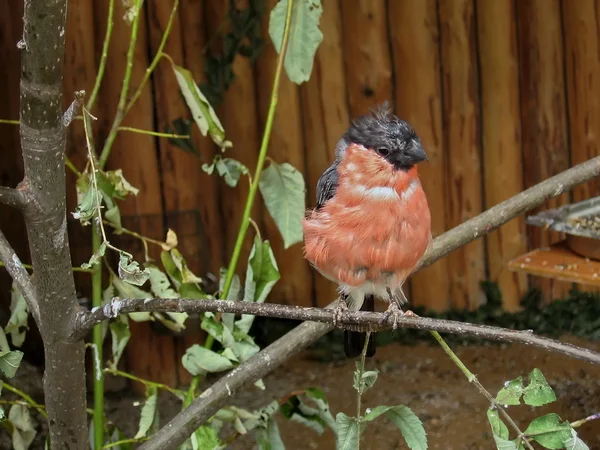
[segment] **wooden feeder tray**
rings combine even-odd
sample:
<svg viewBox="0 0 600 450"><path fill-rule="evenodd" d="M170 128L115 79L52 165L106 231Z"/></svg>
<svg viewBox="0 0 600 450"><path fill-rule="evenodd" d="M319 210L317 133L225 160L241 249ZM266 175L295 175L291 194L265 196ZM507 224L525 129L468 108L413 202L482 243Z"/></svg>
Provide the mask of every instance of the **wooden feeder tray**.
<svg viewBox="0 0 600 450"><path fill-rule="evenodd" d="M600 197L595 197L580 202L545 211L533 216L529 216L526 221L530 224L559 232L565 233L566 239L547 248L537 249L527 253L509 262L509 270L520 271L535 275L571 282L600 286Z"/></svg>

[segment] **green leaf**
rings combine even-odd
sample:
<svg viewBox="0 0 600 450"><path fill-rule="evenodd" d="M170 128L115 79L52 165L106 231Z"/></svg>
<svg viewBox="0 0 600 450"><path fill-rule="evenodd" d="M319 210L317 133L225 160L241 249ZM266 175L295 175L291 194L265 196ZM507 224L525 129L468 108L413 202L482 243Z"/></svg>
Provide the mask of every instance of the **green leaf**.
<svg viewBox="0 0 600 450"><path fill-rule="evenodd" d="M115 234L120 234L122 227L120 211L117 205L114 206L106 210L104 216L107 221L111 224L114 229Z"/></svg>
<svg viewBox="0 0 600 450"><path fill-rule="evenodd" d="M137 286L141 286L147 281L150 276L150 273L148 269L141 270L138 263L132 259L131 255L124 252L120 252L120 255L118 269L118 273L120 278L129 283Z"/></svg>
<svg viewBox="0 0 600 450"><path fill-rule="evenodd" d="M330 411L328 403L323 392L316 388L308 388L301 394L291 396L280 407L281 414L288 419L302 424L321 434L325 431L326 425L337 433L337 425Z"/></svg>
<svg viewBox="0 0 600 450"><path fill-rule="evenodd" d="M520 398L523 392L523 388L522 377L520 376L512 381L507 381L502 389L498 393L496 397L496 401L500 404L505 405L520 405Z"/></svg>
<svg viewBox="0 0 600 450"><path fill-rule="evenodd" d="M285 450L284 444L282 440L278 426L275 420L270 420L267 424L266 428L258 428L255 432L255 436L258 446L258 450Z"/></svg>
<svg viewBox="0 0 600 450"><path fill-rule="evenodd" d="M120 297L125 298L143 299L152 298L151 294L133 285L123 281L118 277L111 277L112 283L118 292ZM152 320L155 320L150 312L138 312L136 313L129 313L128 316L133 320L137 322Z"/></svg>
<svg viewBox="0 0 600 450"><path fill-rule="evenodd" d="M120 315L115 320L110 322L109 327L111 332L112 350L113 358L111 364L112 368L116 368L131 336L127 317Z"/></svg>
<svg viewBox="0 0 600 450"><path fill-rule="evenodd" d="M186 262L181 253L176 249L171 249L170 253L172 260L181 275L181 283L201 283L202 279L194 274L188 267Z"/></svg>
<svg viewBox="0 0 600 450"><path fill-rule="evenodd" d="M188 349L182 358L182 363L185 369L194 376L204 374L208 372L212 373L225 371L234 367L232 361L211 350L205 348L197 344L195 344Z"/></svg>
<svg viewBox="0 0 600 450"><path fill-rule="evenodd" d="M146 436L148 432L157 419L157 390L156 386L147 386L146 391L146 399L143 407L142 407L138 430L133 439L138 439Z"/></svg>
<svg viewBox="0 0 600 450"><path fill-rule="evenodd" d="M543 374L539 369L536 368L532 370L529 376L530 383L524 390L524 394L523 398L525 403L530 406L541 406L556 401L556 396L553 390L547 382Z"/></svg>
<svg viewBox="0 0 600 450"><path fill-rule="evenodd" d="M10 305L11 315L6 327L5 331L11 335L11 341L14 346L21 347L25 339L26 332L29 328L28 323L29 310L26 302L20 291L13 281L11 292L11 303Z"/></svg>
<svg viewBox="0 0 600 450"><path fill-rule="evenodd" d="M303 232L302 223L305 212L305 182L301 173L288 163L279 164L273 162L262 172L259 182L259 189L269 212L283 237L285 249L303 240Z"/></svg>
<svg viewBox="0 0 600 450"><path fill-rule="evenodd" d="M112 196L122 200L126 198L128 195L132 195L137 196L139 190L131 185L125 178L122 173L122 169L117 169L113 171L105 171L104 175L108 181L114 188L114 192Z"/></svg>
<svg viewBox="0 0 600 450"><path fill-rule="evenodd" d="M249 170L245 165L235 159L229 158L223 158L219 155L216 155L211 165L205 164L202 165L202 170L211 176L216 168L218 174L223 177L227 185L234 188L238 183L241 175L249 175Z"/></svg>
<svg viewBox="0 0 600 450"><path fill-rule="evenodd" d="M86 269L90 269L90 268L99 264L101 259L105 254L107 248L106 243L107 242L102 242L100 246L97 250L90 258L88 262L86 263L81 264L81 268Z"/></svg>
<svg viewBox="0 0 600 450"><path fill-rule="evenodd" d="M567 421L560 423L560 418L556 413L552 413L537 418L533 420L524 432L524 434L533 439L541 445L549 449L562 449L564 446L564 442L571 438L571 426Z"/></svg>
<svg viewBox="0 0 600 450"><path fill-rule="evenodd" d="M359 447L359 441L360 435L364 429L364 423L361 427L354 417L350 417L342 413L338 413L336 417L336 423L338 432L336 438L336 450L357 450Z"/></svg>
<svg viewBox="0 0 600 450"><path fill-rule="evenodd" d="M365 415L364 420L367 422L371 421L383 414L385 414L389 420L397 426L401 432L408 446L412 450L427 450L428 447L427 442L426 433L420 419L413 413L411 409L403 405L397 406L379 406L373 409Z"/></svg>
<svg viewBox="0 0 600 450"><path fill-rule="evenodd" d="M284 65L287 75L292 82L299 84L309 80L312 70L314 57L319 46L323 39L323 35L319 28L320 19L322 14L321 0L297 0L293 6L289 40ZM278 54L281 50L288 0L281 0L275 6L271 12L269 24L269 33Z"/></svg>
<svg viewBox="0 0 600 450"><path fill-rule="evenodd" d="M8 419L13 426L12 435L13 450L27 450L33 441L37 433L31 416L29 410L25 405L16 404L11 406L8 416Z"/></svg>
<svg viewBox="0 0 600 450"><path fill-rule="evenodd" d="M224 449L225 447L219 438L216 430L209 426L204 425L196 430L190 437L193 450L213 450Z"/></svg>
<svg viewBox="0 0 600 450"><path fill-rule="evenodd" d="M360 373L359 368L359 364L360 363L356 362L356 369L354 372L354 380L353 385L354 389L358 391L359 389L363 392L372 387L375 383L377 379L379 372L378 370L371 371L367 371L363 373L361 379L359 380Z"/></svg>
<svg viewBox="0 0 600 450"><path fill-rule="evenodd" d="M150 272L150 278L151 290L157 298L180 298L179 294L172 288L167 275L155 266L151 265L147 265L146 269ZM184 323L188 316L188 314L184 312L179 313L175 312L167 312L166 314L175 322L168 323L170 321L162 321L165 325L174 331L178 332L185 329Z"/></svg>
<svg viewBox="0 0 600 450"><path fill-rule="evenodd" d="M8 378L13 378L17 371L23 357L23 352L16 350L14 351L4 351L0 352L0 372Z"/></svg>
<svg viewBox="0 0 600 450"><path fill-rule="evenodd" d="M565 442L565 450L589 450L589 448L578 436L577 432L573 429L571 429L571 437L567 440Z"/></svg>
<svg viewBox="0 0 600 450"><path fill-rule="evenodd" d="M280 278L278 266L271 248L269 241L262 242L258 236L256 236L249 256L244 291L244 301L251 302L263 303L274 285ZM248 333L254 320L254 316L243 314L236 324L240 331L246 334Z"/></svg>
<svg viewBox="0 0 600 450"><path fill-rule="evenodd" d="M212 140L223 150L232 146L232 142L225 140L225 131L214 110L194 80L191 72L184 68L173 64L172 66L178 83L187 105L191 112L195 122L203 136L209 135Z"/></svg>
<svg viewBox="0 0 600 450"><path fill-rule="evenodd" d="M488 420L490 424L494 437L499 437L503 439L509 439L509 432L507 427L501 419L500 419L498 411L494 409L488 409L487 414Z"/></svg>
<svg viewBox="0 0 600 450"><path fill-rule="evenodd" d="M86 174L79 179L77 184L78 192L78 204L75 211L72 214L74 218L78 220L84 225L88 225L92 219L98 216L98 207L101 202L100 192L86 179Z"/></svg>

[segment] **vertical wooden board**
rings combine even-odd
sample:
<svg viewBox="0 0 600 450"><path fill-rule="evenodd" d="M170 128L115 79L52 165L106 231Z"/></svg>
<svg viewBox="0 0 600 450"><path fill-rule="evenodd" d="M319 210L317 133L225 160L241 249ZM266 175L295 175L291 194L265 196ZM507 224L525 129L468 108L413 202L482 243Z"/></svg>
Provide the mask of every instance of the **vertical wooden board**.
<svg viewBox="0 0 600 450"><path fill-rule="evenodd" d="M519 42L519 59L520 63L522 138L524 169L524 184L527 188L568 168L569 162L566 117L563 45L559 0L522 0L517 3L517 18ZM545 301L566 296L572 284L563 282L531 277L529 286L541 289ZM530 249L544 247L563 238L559 233L551 233L538 227L527 227ZM532 211L528 215L569 202L569 194L565 193Z"/></svg>
<svg viewBox="0 0 600 450"><path fill-rule="evenodd" d="M260 141L256 116L257 112L254 79L254 69L249 59L237 54L233 63L235 79L224 95L222 104L215 109L224 127L227 137L233 144L233 148L228 150L226 156L242 162L253 173L256 166ZM220 191L225 253L225 262L228 263L234 248L249 191L249 184L246 177L242 177L235 188L228 187L221 178L218 183ZM229 2L221 0L209 0L205 2L206 26L212 51L222 52L224 35L232 25L227 17ZM252 246L253 239L250 234L245 239L240 258L237 271L241 276L245 275L246 262ZM256 221L260 221L260 201L258 197L253 206L251 217ZM237 1L236 4L241 7L245 6L245 1Z"/></svg>
<svg viewBox="0 0 600 450"><path fill-rule="evenodd" d="M565 34L564 41L568 107L570 151L572 165L581 163L600 154L600 145L598 140L600 136L600 46L598 41L600 30L599 24L600 16L600 6L596 0L581 0L576 2L562 2L563 29ZM600 183L596 179L574 189L572 196L574 201L578 201L600 195ZM598 288L580 284L576 286L580 290L598 292Z"/></svg>
<svg viewBox="0 0 600 450"><path fill-rule="evenodd" d="M270 241L282 277L274 287L271 296L274 302L279 303L312 306L312 278L310 266L303 256L303 247L300 242L285 250L283 240L279 231L265 206L262 212L266 238ZM286 73L282 73L279 98L269 145L268 156L278 163L288 163L304 173L305 164L303 130L298 86L289 80ZM274 75L278 56L268 33L269 14L263 17L262 33L265 44L264 50L257 62L256 72L257 99L261 129L264 128L269 107ZM269 0L265 2L266 11L271 11L277 1Z"/></svg>
<svg viewBox="0 0 600 450"><path fill-rule="evenodd" d="M64 90L63 107L66 111L73 100L75 91L85 90L87 100L92 92L96 77L96 68L94 35L93 4L84 0L78 0L71 3L68 8L67 17L65 59L63 86ZM92 228L82 226L78 220L74 219L70 213L74 211L77 205L76 183L77 177L68 167L66 171L67 193L67 215L72 262L75 267L89 260L92 253ZM88 159L88 153L83 123L81 120L74 120L67 129L66 155L79 170L83 170ZM88 274L74 273L78 293L91 299L91 278ZM102 113L97 106L92 113L97 117ZM98 125L93 122L92 129L93 133L98 131Z"/></svg>
<svg viewBox="0 0 600 450"><path fill-rule="evenodd" d="M395 90L395 105L398 115L412 125L419 135L428 156L427 163L419 165L420 178L427 197L432 216L432 232L433 238L446 231L446 191L445 154L442 137L442 99L440 70L438 17L436 0L403 0L389 3L389 25L394 68ZM450 303L448 258L444 258L412 276L411 303L439 311L447 309Z"/></svg>
<svg viewBox="0 0 600 450"><path fill-rule="evenodd" d="M343 29L343 46L350 112L353 117L368 113L370 109L386 100L393 101L392 74L387 28L387 13L385 0L358 0L354 2L341 1L340 6L342 11Z"/></svg>
<svg viewBox="0 0 600 450"><path fill-rule="evenodd" d="M159 171L155 139L151 136L128 132L121 132L115 142L108 163L109 168L121 168L125 177L134 186L140 189L140 193L120 203L123 225L149 237L160 239L164 239L162 208ZM152 328L150 323L140 323L130 322L132 337L127 348L127 361L129 370L137 376L170 385L176 385L177 379L173 341L170 336L158 335ZM103 113L101 121L103 136L102 143L110 128L116 110L126 64L126 55L130 37L130 26L123 21L124 10L121 2L116 1L115 5L114 26L107 66L107 73L100 95ZM154 130L152 85L149 81L141 96L124 121L122 125L148 130ZM143 8L135 55L130 92L133 93L139 84L148 65L146 12ZM106 22L108 4L104 2L94 3L97 20L102 24L96 29L101 30L100 36L96 35L96 52L100 54ZM127 246L126 250L133 251L137 261L143 261L143 252L141 246L134 244L135 248ZM158 260L160 249L151 246L151 256ZM140 393L140 388L136 382L132 387Z"/></svg>
<svg viewBox="0 0 600 450"><path fill-rule="evenodd" d="M480 147L478 79L476 37L473 0L440 0L439 4L441 32L441 46L443 78L444 147L448 154L447 165L448 181L447 190L447 227L452 228L480 213L482 209L482 169ZM461 308L471 308L479 306L485 299L479 283L485 279L485 260L484 241L479 239L459 249L448 256L449 265L451 272L451 293L453 306Z"/></svg>
<svg viewBox="0 0 600 450"><path fill-rule="evenodd" d="M347 90L344 75L344 62L341 50L342 45L341 18L338 4L330 0L323 3L323 13L320 24L324 37L315 57L313 72L309 81L300 87L304 130L307 192L307 206L312 209L316 202L316 187L318 179L324 171L333 161L336 144L349 126L350 120L346 98ZM315 297L314 306L324 307L337 297L336 284L328 280L313 270Z"/></svg>
<svg viewBox="0 0 600 450"><path fill-rule="evenodd" d="M190 180L195 187L197 195L195 208L199 210L202 229L203 249L201 274L209 272L218 276L219 268L224 264L223 245L224 240L223 225L220 211L218 181L216 176L210 176L202 171L194 180ZM203 51L206 42L203 0L186 0L180 4L181 33L183 42L184 67L192 72L197 83L205 80ZM187 384L192 378L181 364L181 359L185 352L191 345L199 343L205 334L200 329L197 333L186 334L181 338L177 339L177 360L180 384ZM210 162L214 156L214 146L209 138L195 131L194 138L194 143L200 154L202 162Z"/></svg>
<svg viewBox="0 0 600 450"><path fill-rule="evenodd" d="M483 143L485 208L490 208L523 190L523 171L521 141L521 125L520 121L518 55L513 3L505 1L493 2L477 0L477 26L480 63L482 142ZM497 283L502 294L504 308L510 312L519 309L521 299L527 288L527 276L523 273L508 271L507 262L527 251L527 243L524 220L522 216L509 222L498 230L487 236L487 262L490 280Z"/></svg>

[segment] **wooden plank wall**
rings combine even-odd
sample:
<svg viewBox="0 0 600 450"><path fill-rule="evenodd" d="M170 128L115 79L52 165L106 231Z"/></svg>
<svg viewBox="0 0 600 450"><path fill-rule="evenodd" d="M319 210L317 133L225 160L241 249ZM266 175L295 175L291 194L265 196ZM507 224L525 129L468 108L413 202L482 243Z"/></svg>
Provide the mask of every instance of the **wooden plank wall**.
<svg viewBox="0 0 600 450"><path fill-rule="evenodd" d="M317 54L311 81L299 87L283 79L269 154L274 160L290 162L306 174L308 206L313 206L317 179L333 158L334 146L352 118L389 99L397 114L414 124L431 158L420 170L432 211L435 236L519 191L598 153L600 130L599 0L393 0L358 0L354 2L323 0L322 28L325 38ZM123 132L117 140L108 165L123 168L127 178L143 192L123 204L124 225L160 240L171 226L179 234L182 250L196 273L217 273L231 255L249 185L244 179L235 190L203 173L200 166L215 154L215 148L207 139L195 138L201 160L176 148L163 139ZM564 295L572 285L513 274L506 269L507 261L529 249L555 241L561 237L526 226L519 217L486 238L472 243L414 276L407 290L413 303L441 310L453 307L475 307L483 302L482 280L498 281L506 310L518 310L520 296L532 285L542 289L546 299ZM276 55L267 33L268 13L276 0L268 0L262 23L263 52L255 64L239 55L232 64L236 78L216 110L234 144L231 155L254 169L268 107ZM228 1L218 0L182 0L165 52L192 71L199 82L205 80L203 55L222 51L224 33L232 27L227 18ZM91 91L106 28L107 2L70 1L65 83L65 106L76 88ZM335 287L310 269L302 257L301 244L284 251L281 237L260 200L251 214L272 244L283 275L270 301L293 304L324 306L335 297ZM188 381L180 367L180 357L186 346L201 339L200 332L180 339L158 334L149 324L136 324L127 364L136 374L171 384ZM186 112L167 61L162 61L125 125L162 131L166 125ZM7 69L0 73L4 101L0 103L0 118L18 118L18 49L20 6L4 0L0 6L0 55ZM107 73L95 111L98 139L105 137L115 110L122 77L130 27L124 23L122 5L117 0ZM132 86L136 87L158 46L174 0L147 0L135 60ZM11 151L19 142L16 128L0 124L0 168L0 180L11 185L19 181L20 161ZM82 129L76 122L69 130L69 155L79 167L86 161ZM600 193L597 181L546 203L543 209ZM73 233L74 257L79 264L87 251L86 240ZM9 212L2 210L2 229L16 239L23 229L10 229ZM251 241L247 239L239 269L242 276ZM237 0L233 3L242 8L250 2ZM69 206L74 207L75 196L69 192Z"/></svg>

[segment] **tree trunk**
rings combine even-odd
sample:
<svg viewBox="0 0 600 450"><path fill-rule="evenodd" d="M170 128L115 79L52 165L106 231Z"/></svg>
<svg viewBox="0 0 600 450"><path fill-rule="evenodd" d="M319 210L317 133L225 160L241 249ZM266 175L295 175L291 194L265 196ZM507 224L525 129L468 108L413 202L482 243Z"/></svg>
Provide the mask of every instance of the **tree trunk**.
<svg viewBox="0 0 600 450"><path fill-rule="evenodd" d="M18 44L22 51L20 130L25 173L21 188L29 200L24 211L34 272L33 281L39 310L38 325L44 342L45 356L44 391L49 420L51 446L55 449L85 449L87 445L87 432L85 390L84 343L70 341L69 337L78 308L68 243L66 220L66 200L64 155L65 149L65 128L62 121L62 86L67 0L30 0L25 2L23 40Z"/></svg>

